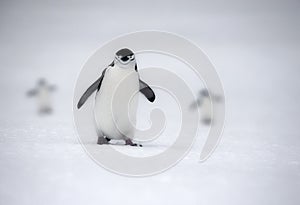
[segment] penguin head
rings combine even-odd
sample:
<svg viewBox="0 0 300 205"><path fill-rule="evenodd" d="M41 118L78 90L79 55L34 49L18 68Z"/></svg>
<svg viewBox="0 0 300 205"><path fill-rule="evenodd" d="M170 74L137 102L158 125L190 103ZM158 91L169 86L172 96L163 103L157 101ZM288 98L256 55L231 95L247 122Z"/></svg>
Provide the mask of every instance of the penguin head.
<svg viewBox="0 0 300 205"><path fill-rule="evenodd" d="M204 97L209 97L209 93L207 89L203 89L200 91L200 95Z"/></svg>
<svg viewBox="0 0 300 205"><path fill-rule="evenodd" d="M115 63L119 65L120 67L125 68L132 67L130 66L135 65L135 56L133 52L129 49L127 48L123 48L116 52L115 57Z"/></svg>
<svg viewBox="0 0 300 205"><path fill-rule="evenodd" d="M40 78L38 81L38 86L45 86L46 84L46 80L44 78Z"/></svg>

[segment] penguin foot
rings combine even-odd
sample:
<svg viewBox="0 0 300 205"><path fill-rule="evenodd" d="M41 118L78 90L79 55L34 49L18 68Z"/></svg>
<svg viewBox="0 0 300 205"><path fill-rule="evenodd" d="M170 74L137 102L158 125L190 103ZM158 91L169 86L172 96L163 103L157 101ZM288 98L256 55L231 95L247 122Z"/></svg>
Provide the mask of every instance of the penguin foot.
<svg viewBox="0 0 300 205"><path fill-rule="evenodd" d="M106 138L102 137L98 137L98 139L97 144L101 145L106 144L110 144L107 142L109 142Z"/></svg>
<svg viewBox="0 0 300 205"><path fill-rule="evenodd" d="M209 118L204 118L203 120L202 118L202 123L206 125L210 125L211 123L211 119Z"/></svg>
<svg viewBox="0 0 300 205"><path fill-rule="evenodd" d="M126 139L125 141L125 145L135 146L142 147L142 145L140 144L134 143L130 140L132 139Z"/></svg>

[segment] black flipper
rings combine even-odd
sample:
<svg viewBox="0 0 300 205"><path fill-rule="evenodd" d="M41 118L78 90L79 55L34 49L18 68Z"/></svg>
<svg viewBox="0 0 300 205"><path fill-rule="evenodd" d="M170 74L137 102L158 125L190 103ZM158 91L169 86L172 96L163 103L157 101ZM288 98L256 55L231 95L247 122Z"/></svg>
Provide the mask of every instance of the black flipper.
<svg viewBox="0 0 300 205"><path fill-rule="evenodd" d="M50 85L49 87L48 85L48 90L51 91L51 92L56 90L58 88L54 85Z"/></svg>
<svg viewBox="0 0 300 205"><path fill-rule="evenodd" d="M27 96L31 97L36 95L38 92L36 89L33 89L31 90L26 93L27 95Z"/></svg>
<svg viewBox="0 0 300 205"><path fill-rule="evenodd" d="M90 96L94 92L97 90L99 90L105 74L106 68L102 73L101 77L94 82L85 92L80 99L77 105L77 107L79 110L82 106Z"/></svg>
<svg viewBox="0 0 300 205"><path fill-rule="evenodd" d="M146 83L141 80L139 80L140 91L139 89L139 91L151 102L153 102L155 99L155 94L151 88Z"/></svg>

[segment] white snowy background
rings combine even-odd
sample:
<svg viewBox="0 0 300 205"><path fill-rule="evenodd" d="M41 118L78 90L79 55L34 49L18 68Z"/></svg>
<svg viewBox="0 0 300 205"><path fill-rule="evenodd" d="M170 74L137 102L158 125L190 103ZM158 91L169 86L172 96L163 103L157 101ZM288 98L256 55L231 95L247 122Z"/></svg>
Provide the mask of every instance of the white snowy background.
<svg viewBox="0 0 300 205"><path fill-rule="evenodd" d="M5 1L1 0L0 5L0 199L0 204L193 204L300 204L300 153L299 110L300 66L299 58L300 42L300 3L296 0L284 0L223 1L219 0L205 1L166 1L150 0L120 1ZM206 52L214 64L223 84L226 96L226 125L221 142L212 156L204 163L198 163L201 147L196 145L188 155L176 166L161 174L143 178L124 177L111 173L95 164L87 155L79 144L73 123L72 110L73 91L80 69L90 55L100 46L116 36L130 32L147 29L170 31L186 37L194 42ZM38 77L46 77L49 82L57 85L58 89L52 96L55 112L52 116L39 117L36 113L35 101L26 97L25 92L34 87Z"/></svg>

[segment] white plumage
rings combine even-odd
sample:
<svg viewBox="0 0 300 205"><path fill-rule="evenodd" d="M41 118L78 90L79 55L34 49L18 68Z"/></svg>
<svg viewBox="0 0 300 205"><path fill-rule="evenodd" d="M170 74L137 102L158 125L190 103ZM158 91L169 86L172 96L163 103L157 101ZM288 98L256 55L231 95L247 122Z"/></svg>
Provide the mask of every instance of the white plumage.
<svg viewBox="0 0 300 205"><path fill-rule="evenodd" d="M122 68L120 65L116 64L112 67L108 67L105 73L101 86L100 90L97 92L95 102L94 113L97 129L102 132L103 135L111 139L131 139L134 137L134 133L136 120L136 114L138 101L139 81L139 77L138 73L134 69L135 62L133 62L125 68Z"/></svg>

